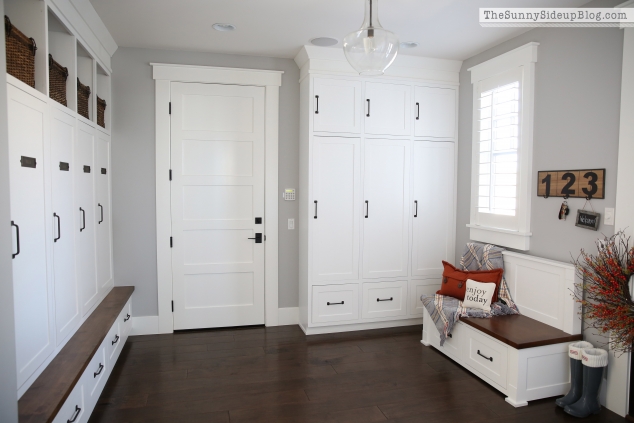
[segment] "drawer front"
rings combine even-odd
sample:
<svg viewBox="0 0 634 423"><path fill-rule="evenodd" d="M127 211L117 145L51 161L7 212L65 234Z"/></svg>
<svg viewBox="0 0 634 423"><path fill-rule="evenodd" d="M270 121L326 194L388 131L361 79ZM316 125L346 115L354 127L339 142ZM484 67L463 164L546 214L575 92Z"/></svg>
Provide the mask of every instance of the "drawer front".
<svg viewBox="0 0 634 423"><path fill-rule="evenodd" d="M464 365L472 369L476 372L502 387L506 389L507 383L507 375L508 347L498 342L474 329L466 328L465 344L463 350L463 359Z"/></svg>
<svg viewBox="0 0 634 423"><path fill-rule="evenodd" d="M436 327L432 325L429 329L432 342L432 345L440 351L444 353L457 362L461 362L461 356L462 344L464 340L466 329L463 324L458 322L454 326L452 332L449 337L447 337L443 346L440 346L440 335Z"/></svg>
<svg viewBox="0 0 634 423"><path fill-rule="evenodd" d="M79 423L87 421L90 413L87 413L84 401L84 392L82 383L77 383L75 387L54 419L52 423Z"/></svg>
<svg viewBox="0 0 634 423"><path fill-rule="evenodd" d="M109 363L106 360L106 345L102 343L102 345L95 354L92 360L84 372L82 379L87 406L94 407L97 401L110 371Z"/></svg>
<svg viewBox="0 0 634 423"><path fill-rule="evenodd" d="M359 316L358 303L358 284L344 284L340 285L313 286L312 291L312 323L337 322L358 320Z"/></svg>
<svg viewBox="0 0 634 423"><path fill-rule="evenodd" d="M363 283L362 308L362 316L364 319L371 318L377 318L403 316L407 315L407 297L408 281L397 281L395 282L389 282Z"/></svg>
<svg viewBox="0 0 634 423"><path fill-rule="evenodd" d="M425 294L428 295L432 295L440 289L441 282L441 278L436 278L432 279L418 280L410 281L410 290L409 294L410 298L409 313L410 316L423 316L425 308L421 300L421 295Z"/></svg>
<svg viewBox="0 0 634 423"><path fill-rule="evenodd" d="M132 318L131 302L130 298L127 303L124 307L118 319L121 329L122 335L121 337L125 340L130 333L132 328L132 323L131 316Z"/></svg>
<svg viewBox="0 0 634 423"><path fill-rule="evenodd" d="M117 319L106 337L104 341L105 344L106 358L110 367L113 367L115 363L119 353L124 340L123 339L122 334L120 330L120 325L118 319Z"/></svg>

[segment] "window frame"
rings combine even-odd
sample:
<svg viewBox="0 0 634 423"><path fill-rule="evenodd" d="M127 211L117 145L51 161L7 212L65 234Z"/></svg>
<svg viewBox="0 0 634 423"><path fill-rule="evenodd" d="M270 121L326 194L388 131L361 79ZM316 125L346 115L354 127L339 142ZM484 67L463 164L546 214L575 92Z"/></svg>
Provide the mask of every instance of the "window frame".
<svg viewBox="0 0 634 423"><path fill-rule="evenodd" d="M472 157L470 223L466 225L470 230L470 239L525 251L530 249L531 225L531 213L533 134L535 65L537 61L537 48L540 43L532 42L468 69L473 87L472 132ZM517 197L516 215L514 219L508 219L508 216L488 213L479 213L478 208L480 149L479 106L480 94L491 88L481 89L481 82L501 74L512 72L519 72L520 82L519 125ZM486 214L486 219L480 218Z"/></svg>

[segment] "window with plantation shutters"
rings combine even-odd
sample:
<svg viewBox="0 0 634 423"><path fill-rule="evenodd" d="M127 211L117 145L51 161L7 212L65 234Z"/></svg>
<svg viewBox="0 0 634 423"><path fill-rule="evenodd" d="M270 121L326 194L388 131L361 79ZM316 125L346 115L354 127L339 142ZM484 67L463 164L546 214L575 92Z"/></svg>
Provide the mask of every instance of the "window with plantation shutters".
<svg viewBox="0 0 634 423"><path fill-rule="evenodd" d="M533 106L534 98L534 71L537 54L537 43L531 43L470 69L474 88L473 115L473 140L471 220L469 224L471 239L528 251L530 236L530 201L531 185Z"/></svg>

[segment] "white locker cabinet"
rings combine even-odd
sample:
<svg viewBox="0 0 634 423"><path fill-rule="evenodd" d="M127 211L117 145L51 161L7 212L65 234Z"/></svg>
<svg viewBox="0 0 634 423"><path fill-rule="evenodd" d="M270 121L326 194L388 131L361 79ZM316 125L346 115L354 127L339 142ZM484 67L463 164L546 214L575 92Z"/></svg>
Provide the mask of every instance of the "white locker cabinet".
<svg viewBox="0 0 634 423"><path fill-rule="evenodd" d="M45 185L45 167L44 152L47 141L49 121L46 114L47 104L15 87L8 85L9 169L10 177L11 224L13 232L13 276L18 387L20 387L47 358L55 348L54 319L50 305L51 299L47 263L47 221Z"/></svg>
<svg viewBox="0 0 634 423"><path fill-rule="evenodd" d="M57 340L57 345L61 344L78 326L81 319L81 314L75 270L75 209L73 189L73 180L76 169L74 165L73 150L76 118L61 111L54 107L50 107L50 129L51 157L49 166L52 186L53 252L53 257L55 296L55 316Z"/></svg>
<svg viewBox="0 0 634 423"><path fill-rule="evenodd" d="M94 174L96 203L95 215L97 266L97 275L98 285L100 292L105 293L113 284L113 280L111 264L112 248L111 242L110 207L111 203L110 198L110 137L100 131L97 131L95 141L95 170Z"/></svg>
<svg viewBox="0 0 634 423"><path fill-rule="evenodd" d="M411 134L410 121L410 107L411 87L406 85L370 82L365 82L365 134L407 136Z"/></svg>
<svg viewBox="0 0 634 423"><path fill-rule="evenodd" d="M454 253L454 241L455 155L453 142L413 141L413 196L412 207L413 211L412 276L439 276L443 273L442 260L453 261Z"/></svg>
<svg viewBox="0 0 634 423"><path fill-rule="evenodd" d="M457 92L454 88L424 87L417 86L415 89L415 121L414 119L415 136L433 138L455 140L456 120Z"/></svg>
<svg viewBox="0 0 634 423"><path fill-rule="evenodd" d="M362 112L361 96L362 84L358 81L350 80L315 78L313 88L314 93L313 100L313 123L314 131L321 132L334 132L353 133L357 134L361 132L361 110Z"/></svg>
<svg viewBox="0 0 634 423"><path fill-rule="evenodd" d="M314 281L346 280L358 279L359 269L359 234L361 203L360 164L360 138L315 137L312 154L312 179L313 217L309 222L311 229L311 236L314 240L312 252L312 273Z"/></svg>
<svg viewBox="0 0 634 423"><path fill-rule="evenodd" d="M408 272L409 218L410 140L366 139L364 157L364 212L362 221L363 231L363 278L381 278L407 276Z"/></svg>
<svg viewBox="0 0 634 423"><path fill-rule="evenodd" d="M95 227L97 223L95 219L94 176L95 167L93 162L95 130L82 122L78 122L74 159L75 177L75 208L76 260L76 272L80 289L80 294L83 316L99 301L99 289L96 274Z"/></svg>

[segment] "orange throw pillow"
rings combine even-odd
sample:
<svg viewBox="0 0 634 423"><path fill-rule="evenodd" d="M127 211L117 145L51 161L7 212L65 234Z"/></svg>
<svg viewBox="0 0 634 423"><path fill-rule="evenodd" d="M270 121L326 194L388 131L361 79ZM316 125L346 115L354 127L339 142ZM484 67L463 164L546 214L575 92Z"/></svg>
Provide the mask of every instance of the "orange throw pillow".
<svg viewBox="0 0 634 423"><path fill-rule="evenodd" d="M497 292L503 276L503 269L499 269L475 271L463 271L458 269L449 263L442 261L444 269L441 288L436 294L450 296L458 299L464 301L466 290L466 281L469 279L479 282L490 283L495 283L496 287L491 302L492 304L498 300Z"/></svg>

